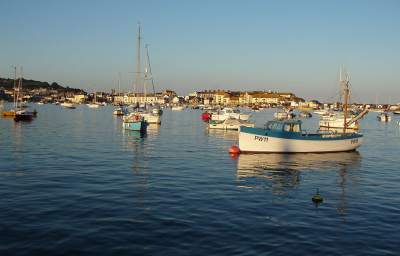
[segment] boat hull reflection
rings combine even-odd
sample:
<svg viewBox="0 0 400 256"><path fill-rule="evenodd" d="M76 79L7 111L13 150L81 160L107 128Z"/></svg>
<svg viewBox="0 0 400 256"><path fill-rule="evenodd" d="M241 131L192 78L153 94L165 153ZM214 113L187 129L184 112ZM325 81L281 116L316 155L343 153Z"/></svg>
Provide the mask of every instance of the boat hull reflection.
<svg viewBox="0 0 400 256"><path fill-rule="evenodd" d="M268 181L274 193L284 193L288 190L300 184L300 173L308 171L336 171L341 172L349 168L355 168L361 163L361 155L356 151L351 152L331 153L318 154L316 153L300 154L240 154L237 160L237 178L240 186L248 188L253 188L261 186L270 186L265 184Z"/></svg>

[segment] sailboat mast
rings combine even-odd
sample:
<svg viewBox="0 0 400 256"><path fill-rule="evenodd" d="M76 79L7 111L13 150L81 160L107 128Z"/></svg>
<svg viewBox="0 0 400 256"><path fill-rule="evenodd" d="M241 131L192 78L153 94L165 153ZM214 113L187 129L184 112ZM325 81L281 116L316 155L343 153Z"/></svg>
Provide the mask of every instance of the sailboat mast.
<svg viewBox="0 0 400 256"><path fill-rule="evenodd" d="M141 62L140 50L141 46L141 26L139 22L138 24L137 40L137 44L136 51L137 49L136 56L136 73L135 80L134 93L136 94L137 89L140 83L140 79L141 75L140 76L141 70L140 64Z"/></svg>
<svg viewBox="0 0 400 256"><path fill-rule="evenodd" d="M347 73L345 75L345 79L341 81L343 89L344 99L343 105L344 117L344 122L343 131L345 134L347 127L347 116L348 108L349 90L349 81Z"/></svg>
<svg viewBox="0 0 400 256"><path fill-rule="evenodd" d="M120 96L120 84L121 76L121 72L119 72L118 75L118 96Z"/></svg>
<svg viewBox="0 0 400 256"><path fill-rule="evenodd" d="M144 103L146 107L147 99L147 80L149 79L148 66L148 60L149 59L145 58L145 62L144 75L144 81L143 85L144 97ZM146 51L147 49L147 45L145 45Z"/></svg>
<svg viewBox="0 0 400 256"><path fill-rule="evenodd" d="M17 102L17 108L22 106L20 105L22 104L18 104L22 102L22 87L23 73L23 69L21 65L20 70L20 76L18 85L17 96L17 100L16 98Z"/></svg>
<svg viewBox="0 0 400 256"><path fill-rule="evenodd" d="M17 67L15 66L13 67L14 71L14 109L16 109L17 105L17 90L16 92L17 88Z"/></svg>
<svg viewBox="0 0 400 256"><path fill-rule="evenodd" d="M154 95L155 95L155 90L154 81L153 79L151 67L149 55L148 45L146 45L146 52L147 66L150 79L151 79L152 87Z"/></svg>

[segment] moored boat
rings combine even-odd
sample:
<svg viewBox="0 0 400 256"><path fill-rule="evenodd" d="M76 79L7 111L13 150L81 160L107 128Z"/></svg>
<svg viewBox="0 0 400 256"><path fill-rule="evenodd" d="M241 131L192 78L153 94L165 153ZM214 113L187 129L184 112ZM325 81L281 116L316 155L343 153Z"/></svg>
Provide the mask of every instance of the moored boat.
<svg viewBox="0 0 400 256"><path fill-rule="evenodd" d="M7 111L3 111L2 114L3 117L14 117L16 112L15 110L9 110Z"/></svg>
<svg viewBox="0 0 400 256"><path fill-rule="evenodd" d="M59 105L62 106L66 108L73 109L77 108L76 107L73 103L68 102L64 102Z"/></svg>
<svg viewBox="0 0 400 256"><path fill-rule="evenodd" d="M352 151L359 147L362 143L363 139L363 135L358 133L308 133L301 130L301 120L286 120L284 121L272 121L268 122L265 128L258 128L240 127L239 134L239 148L241 152L252 152L275 153L300 153L323 152L333 152Z"/></svg>
<svg viewBox="0 0 400 256"><path fill-rule="evenodd" d="M377 117L378 121L383 122L390 122L391 120L391 116L387 113L389 112L384 112L380 113Z"/></svg>
<svg viewBox="0 0 400 256"><path fill-rule="evenodd" d="M320 128L333 129L343 129L344 125L344 116L343 112L333 112L328 115L323 115L320 120L319 123ZM346 127L349 129L358 130L359 128L359 123L356 121L351 123L351 124ZM356 116L351 115L347 120L347 121L352 119L356 117Z"/></svg>
<svg viewBox="0 0 400 256"><path fill-rule="evenodd" d="M208 125L208 128L211 129L234 130L239 130L240 125L241 126L250 127L254 127L254 123L252 122L241 120L239 119L229 118L223 121L215 121L211 120Z"/></svg>
<svg viewBox="0 0 400 256"><path fill-rule="evenodd" d="M312 114L310 112L306 111L302 111L301 113L300 111L299 117L304 118L311 118L312 116Z"/></svg>
<svg viewBox="0 0 400 256"><path fill-rule="evenodd" d="M368 109L365 110L356 117L348 120L349 81L347 75L345 79L341 79L341 85L343 89L344 97L342 127L343 128L341 133L329 131L330 132L319 132L311 133L302 131L301 126L302 122L300 120L268 121L264 128L256 128L240 127L239 134L239 148L232 147L232 151L251 152L276 153L317 153L334 152L353 151L361 145L363 140L363 135L356 132L348 132L348 127L368 112Z"/></svg>
<svg viewBox="0 0 400 256"><path fill-rule="evenodd" d="M101 106L99 104L95 103L88 103L90 104L85 104L90 108L98 108Z"/></svg>
<svg viewBox="0 0 400 256"><path fill-rule="evenodd" d="M275 113L274 114L274 118L280 120L287 119L291 119L295 118L296 115L290 110L286 110L288 111L279 111Z"/></svg>
<svg viewBox="0 0 400 256"><path fill-rule="evenodd" d="M113 115L121 116L125 114L124 110L120 107L116 108L113 112Z"/></svg>
<svg viewBox="0 0 400 256"><path fill-rule="evenodd" d="M123 128L127 130L144 132L146 131L148 124L145 120L144 117L141 116L137 113L132 113L123 117Z"/></svg>
<svg viewBox="0 0 400 256"><path fill-rule="evenodd" d="M158 115L148 112L139 112L138 114L144 118L147 123L152 124L161 124L161 117L162 116Z"/></svg>
<svg viewBox="0 0 400 256"><path fill-rule="evenodd" d="M26 110L18 110L20 111L16 111L14 118L14 121L18 122L21 121L32 121L33 117L34 117L33 112L30 112Z"/></svg>
<svg viewBox="0 0 400 256"><path fill-rule="evenodd" d="M229 118L239 119L242 120L247 121L251 116L250 114L246 114L242 113L237 109L229 108L228 107L221 110L216 111L211 113L211 120L218 121L223 121Z"/></svg>

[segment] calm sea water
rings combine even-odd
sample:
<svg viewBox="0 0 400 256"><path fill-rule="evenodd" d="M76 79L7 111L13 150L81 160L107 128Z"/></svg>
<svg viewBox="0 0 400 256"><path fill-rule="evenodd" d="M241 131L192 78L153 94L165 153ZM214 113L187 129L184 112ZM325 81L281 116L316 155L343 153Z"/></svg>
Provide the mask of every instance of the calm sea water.
<svg viewBox="0 0 400 256"><path fill-rule="evenodd" d="M191 110L176 112L165 109L161 126L149 126L147 136L121 130L121 119L112 115L113 108L88 109L85 105L72 110L52 105L34 105L40 114L32 123L16 123L9 119L0 118L0 255L400 255L400 162L399 158L400 130L395 121L385 124L376 121L376 113L371 113L361 122L366 141L357 152L329 154L271 154L241 155L235 160L226 152L231 144L237 143L237 132L207 131L200 118L201 111ZM271 118L272 111L253 113L258 126ZM318 187L325 201L317 207L310 201ZM313 127L317 123L315 118L306 121L306 126Z"/></svg>

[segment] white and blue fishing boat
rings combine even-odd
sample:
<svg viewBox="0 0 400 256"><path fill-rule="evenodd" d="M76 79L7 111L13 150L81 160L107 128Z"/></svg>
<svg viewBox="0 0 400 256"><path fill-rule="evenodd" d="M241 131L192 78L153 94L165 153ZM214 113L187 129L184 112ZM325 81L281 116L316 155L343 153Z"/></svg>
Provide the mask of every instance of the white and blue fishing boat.
<svg viewBox="0 0 400 256"><path fill-rule="evenodd" d="M146 132L148 124L144 118L140 114L136 113L132 113L123 117L123 128L127 130L143 132Z"/></svg>
<svg viewBox="0 0 400 256"><path fill-rule="evenodd" d="M301 126L302 122L299 120L280 120L267 122L264 128L253 128L241 126L239 132L239 151L244 152L281 153L313 153L336 152L352 151L358 148L363 143L363 135L356 132L348 132L349 127L356 119L348 120L349 81L347 79L341 81L344 93L343 115L342 124L343 129L340 133L331 131L311 133L302 131Z"/></svg>
<svg viewBox="0 0 400 256"><path fill-rule="evenodd" d="M264 128L254 128L241 126L239 134L239 148L241 152L280 153L301 153L336 152L353 151L361 145L363 140L363 135L358 133L334 133L330 132L326 133L309 133L301 130L301 126L302 122L299 120L287 120L283 121L269 121Z"/></svg>

